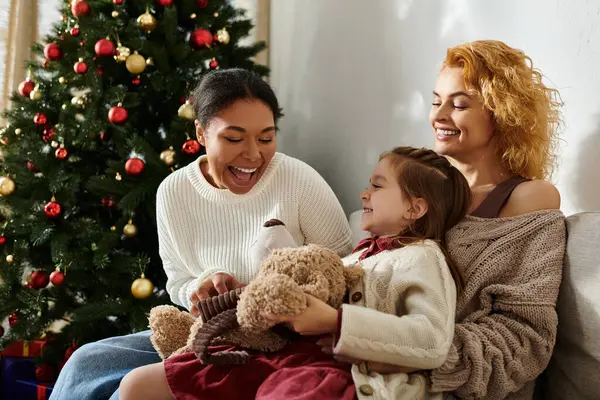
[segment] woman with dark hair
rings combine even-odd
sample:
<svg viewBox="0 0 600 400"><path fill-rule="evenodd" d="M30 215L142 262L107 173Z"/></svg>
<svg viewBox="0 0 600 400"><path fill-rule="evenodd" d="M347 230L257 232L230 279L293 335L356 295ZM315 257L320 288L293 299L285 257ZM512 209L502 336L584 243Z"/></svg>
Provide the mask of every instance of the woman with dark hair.
<svg viewBox="0 0 600 400"><path fill-rule="evenodd" d="M258 272L258 265L251 260L252 245L264 222L275 218L283 221L297 244L313 243L323 245L344 256L351 251L351 232L345 215L334 193L321 176L307 164L276 151L276 124L282 114L276 97L269 85L254 73L241 69L226 69L207 74L192 95L195 104L197 137L207 153L187 166L173 173L162 182L157 193L157 222L160 253L168 280L166 288L173 302L190 310L191 314L198 315L197 304L198 300L242 286ZM89 399L116 398L120 380L132 369L161 361L150 342L150 332L146 332L108 339L84 345L73 354L63 369L52 394L52 399Z"/></svg>

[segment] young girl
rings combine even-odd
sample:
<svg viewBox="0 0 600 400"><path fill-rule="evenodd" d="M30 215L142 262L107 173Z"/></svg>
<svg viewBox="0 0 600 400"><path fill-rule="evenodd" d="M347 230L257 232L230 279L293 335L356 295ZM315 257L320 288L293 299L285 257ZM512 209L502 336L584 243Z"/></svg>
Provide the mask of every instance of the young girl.
<svg viewBox="0 0 600 400"><path fill-rule="evenodd" d="M444 234L463 218L470 204L470 190L464 177L444 158L429 150L400 147L382 155L372 175L369 188L361 194L364 211L361 228L371 233L371 237L360 243L355 252L344 260L346 265L361 264L365 275L349 292L349 303L338 310L307 294L308 310L297 316L270 316L275 322L288 322L298 333L309 336L334 334L329 346L309 340L293 341L280 352L259 354L248 365L235 367L204 366L191 354L172 357L159 366L142 367L143 373L132 372L123 380L120 390L120 398L191 399L215 398L258 399L344 399L348 398L401 399L434 398L427 391L426 375L405 372L438 368L445 360L453 338L456 293L462 279L444 250ZM327 353L333 353L338 360L332 360Z"/></svg>

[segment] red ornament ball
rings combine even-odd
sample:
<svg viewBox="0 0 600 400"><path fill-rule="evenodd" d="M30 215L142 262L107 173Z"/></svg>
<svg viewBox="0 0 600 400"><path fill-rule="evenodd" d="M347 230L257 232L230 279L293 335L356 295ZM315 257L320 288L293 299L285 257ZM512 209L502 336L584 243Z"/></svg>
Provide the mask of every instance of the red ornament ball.
<svg viewBox="0 0 600 400"><path fill-rule="evenodd" d="M137 77L132 79L132 84L137 86L138 85L142 82L141 81L140 77Z"/></svg>
<svg viewBox="0 0 600 400"><path fill-rule="evenodd" d="M113 43L109 40L107 39L101 39L96 42L96 43L94 47L95 52L98 56L107 57L111 57L114 55L115 51L115 47Z"/></svg>
<svg viewBox="0 0 600 400"><path fill-rule="evenodd" d="M18 91L21 96L25 97L29 97L29 96L31 92L35 87L35 83L31 80L30 79L26 79L26 80L20 83L18 87Z"/></svg>
<svg viewBox="0 0 600 400"><path fill-rule="evenodd" d="M208 0L197 0L197 7L200 8L206 8L208 4Z"/></svg>
<svg viewBox="0 0 600 400"><path fill-rule="evenodd" d="M60 160L63 160L67 158L69 154L68 153L67 149L64 148L64 147L60 147L56 149L55 153L55 157Z"/></svg>
<svg viewBox="0 0 600 400"><path fill-rule="evenodd" d="M195 139L189 139L183 144L182 149L183 153L187 154L188 155L194 155L200 152L201 146L199 142Z"/></svg>
<svg viewBox="0 0 600 400"><path fill-rule="evenodd" d="M41 171L39 169L32 161L27 161L27 167L29 171L33 173L37 173Z"/></svg>
<svg viewBox="0 0 600 400"><path fill-rule="evenodd" d="M213 37L212 33L208 30L199 28L192 32L190 38L190 42L191 46L198 49L205 47L210 47L213 42Z"/></svg>
<svg viewBox="0 0 600 400"><path fill-rule="evenodd" d="M50 275L50 282L55 286L59 286L63 284L65 279L65 275L61 271L55 270Z"/></svg>
<svg viewBox="0 0 600 400"><path fill-rule="evenodd" d="M173 0L157 0L156 3L161 6L165 7L170 6L173 4Z"/></svg>
<svg viewBox="0 0 600 400"><path fill-rule="evenodd" d="M87 64L86 63L82 61L79 61L74 64L74 71L78 74L83 74L87 72L88 68Z"/></svg>
<svg viewBox="0 0 600 400"><path fill-rule="evenodd" d="M113 2L115 5L119 5L123 4L123 0L113 0Z"/></svg>
<svg viewBox="0 0 600 400"><path fill-rule="evenodd" d="M0 235L0 245L4 245L5 244L7 240L6 236L2 235L1 237Z"/></svg>
<svg viewBox="0 0 600 400"><path fill-rule="evenodd" d="M50 127L51 128L44 129L42 135L42 139L45 141L43 142L49 143L53 140L55 136L55 132L54 128Z"/></svg>
<svg viewBox="0 0 600 400"><path fill-rule="evenodd" d="M12 313L14 314L10 314L8 320L10 328L11 327L15 325L19 322L19 318L17 313Z"/></svg>
<svg viewBox="0 0 600 400"><path fill-rule="evenodd" d="M120 105L116 105L118 106L113 106L110 110L108 114L108 118L111 123L116 124L122 124L126 122L128 118L128 113L126 109Z"/></svg>
<svg viewBox="0 0 600 400"><path fill-rule="evenodd" d="M60 215L62 211L62 207L58 202L54 201L50 201L45 205L44 210L44 212L48 218L56 218Z"/></svg>
<svg viewBox="0 0 600 400"><path fill-rule="evenodd" d="M49 281L49 276L46 272L41 270L37 270L32 273L30 281L33 289L40 289L44 288L48 285Z"/></svg>
<svg viewBox="0 0 600 400"><path fill-rule="evenodd" d="M82 16L86 16L90 14L90 7L88 3L84 0L76 0L72 3L71 10L73 15L77 17Z"/></svg>
<svg viewBox="0 0 600 400"><path fill-rule="evenodd" d="M209 63L209 67L212 69L214 69L218 68L218 64L219 65L216 59L212 59Z"/></svg>
<svg viewBox="0 0 600 400"><path fill-rule="evenodd" d="M99 65L96 70L96 74L100 76L102 76L104 72L104 69L102 65Z"/></svg>
<svg viewBox="0 0 600 400"><path fill-rule="evenodd" d="M47 364L43 364L36 368L35 373L36 379L41 382L49 382L54 381L55 377L55 373L54 369L49 365Z"/></svg>
<svg viewBox="0 0 600 400"><path fill-rule="evenodd" d="M52 61L57 61L61 59L63 54L61 47L56 43L49 43L45 46L44 50L44 54L46 58Z"/></svg>
<svg viewBox="0 0 600 400"><path fill-rule="evenodd" d="M80 32L80 29L78 27L74 27L70 30L70 34L74 37L75 37L79 36Z"/></svg>
<svg viewBox="0 0 600 400"><path fill-rule="evenodd" d="M106 132L101 132L100 135L100 139L103 141L108 141L110 139L110 135Z"/></svg>
<svg viewBox="0 0 600 400"><path fill-rule="evenodd" d="M116 202L112 196L107 196L103 198L101 202L104 207L114 207L116 204Z"/></svg>
<svg viewBox="0 0 600 400"><path fill-rule="evenodd" d="M45 114L41 113L37 113L34 117L33 122L38 126L43 126L47 124L47 118Z"/></svg>
<svg viewBox="0 0 600 400"><path fill-rule="evenodd" d="M125 165L125 171L128 175L133 176L137 176L141 174L144 170L145 168L145 162L140 159L136 157L135 157L128 159Z"/></svg>

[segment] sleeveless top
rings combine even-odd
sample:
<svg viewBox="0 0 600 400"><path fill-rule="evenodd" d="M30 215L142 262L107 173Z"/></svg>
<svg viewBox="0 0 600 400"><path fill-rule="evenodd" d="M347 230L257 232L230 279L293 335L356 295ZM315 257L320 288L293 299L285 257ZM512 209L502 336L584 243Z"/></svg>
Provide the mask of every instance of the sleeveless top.
<svg viewBox="0 0 600 400"><path fill-rule="evenodd" d="M531 181L531 179L518 176L514 176L497 185L487 196L483 201L470 215L483 218L497 218L515 188L520 184L527 181Z"/></svg>

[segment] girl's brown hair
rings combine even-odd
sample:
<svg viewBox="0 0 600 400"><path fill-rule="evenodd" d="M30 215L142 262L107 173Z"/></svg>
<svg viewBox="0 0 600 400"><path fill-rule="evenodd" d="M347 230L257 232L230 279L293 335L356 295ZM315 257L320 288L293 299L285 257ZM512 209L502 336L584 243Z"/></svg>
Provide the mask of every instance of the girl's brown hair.
<svg viewBox="0 0 600 400"><path fill-rule="evenodd" d="M463 284L462 274L449 255L446 246L445 233L462 220L467 213L471 202L471 191L465 178L459 170L450 164L448 160L431 150L408 147L398 147L381 155L379 160L388 159L396 171L399 185L404 195L408 198L422 198L428 203L428 211L410 227L408 232L401 233L397 239L404 245L427 239L433 240L439 243L443 251L459 292L462 290Z"/></svg>

